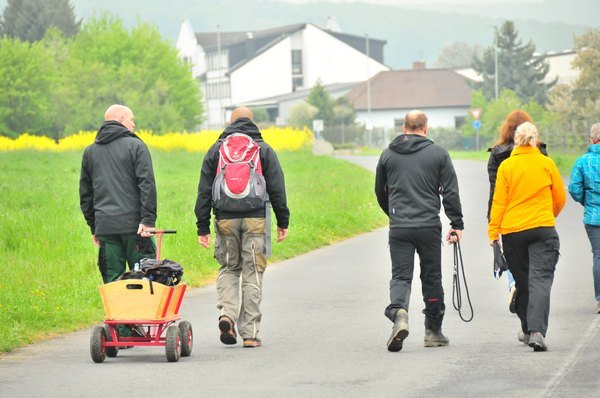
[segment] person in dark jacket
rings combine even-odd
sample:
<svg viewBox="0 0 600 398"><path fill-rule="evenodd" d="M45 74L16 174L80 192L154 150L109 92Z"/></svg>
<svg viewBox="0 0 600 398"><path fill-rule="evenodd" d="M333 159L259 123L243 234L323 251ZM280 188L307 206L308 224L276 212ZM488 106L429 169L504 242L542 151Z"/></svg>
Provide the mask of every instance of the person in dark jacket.
<svg viewBox="0 0 600 398"><path fill-rule="evenodd" d="M94 143L87 147L83 154L79 189L81 210L91 231L93 243L99 247L98 263L104 283L112 282L125 272L127 262L130 269L143 258L155 258L155 246L151 238L157 215L157 200L155 180L150 154L147 147L139 137L133 133L135 126L133 111L122 105L112 105L106 110L104 122L98 131Z"/></svg>
<svg viewBox="0 0 600 398"><path fill-rule="evenodd" d="M509 113L501 126L499 130L499 137L493 147L488 149L490 153L487 167L490 186L488 202L487 217L489 223L492 202L498 169L503 161L509 158L514 148L514 138L515 132L518 126L525 122L533 123L531 116L523 110L518 109ZM508 299L510 312L515 313L516 311L515 307L516 289L515 280L510 270L506 271L508 282L509 295ZM546 145L539 141L538 147L543 154L547 156ZM518 338L522 342L523 335L519 334Z"/></svg>
<svg viewBox="0 0 600 398"><path fill-rule="evenodd" d="M442 332L442 325L445 309L441 267L441 245L440 194L445 212L450 221L451 227L446 237L447 242L456 242L462 238L463 219L456 174L448 152L427 138L428 118L422 111L414 110L406 115L403 128L404 134L400 135L382 152L376 170L375 191L379 205L389 218L389 244L392 266L392 278L390 282L390 302L384 313L394 324L387 346L389 351L400 351L408 334L408 311L414 267L414 250L419 254L425 319L425 347L448 346L449 340Z"/></svg>
<svg viewBox="0 0 600 398"><path fill-rule="evenodd" d="M197 221L198 243L206 248L210 248L210 229L211 207L214 211L216 235L214 253L220 265L217 281L218 302L217 307L220 311L218 322L221 342L225 344L237 344L236 323L245 347L258 347L262 344L258 336L262 314L259 308L262 297L262 281L267 262L266 258L270 241L269 207L265 205L259 208L238 212L227 211L215 207L212 198L213 183L216 177L219 158L219 150L225 138L236 133L242 133L251 137L259 146L262 172L266 182L266 190L277 220L277 243L286 239L290 213L287 204L284 175L275 152L263 139L258 127L252 122L253 114L248 107L240 107L233 111L230 123L206 154L203 161L195 210ZM239 294L241 278L241 306Z"/></svg>

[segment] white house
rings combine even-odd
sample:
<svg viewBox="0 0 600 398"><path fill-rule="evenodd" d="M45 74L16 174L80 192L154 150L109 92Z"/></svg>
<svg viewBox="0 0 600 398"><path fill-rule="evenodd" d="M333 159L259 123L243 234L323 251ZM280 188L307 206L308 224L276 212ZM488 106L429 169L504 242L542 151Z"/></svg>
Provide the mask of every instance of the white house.
<svg viewBox="0 0 600 398"><path fill-rule="evenodd" d="M455 128L464 123L471 103L471 89L467 78L449 69L426 69L423 62L415 62L412 70L405 70L383 71L366 82L360 84L347 94L348 99L354 104L357 114L356 121L364 124L368 127L401 130L405 115L409 110L420 109L427 114L430 128L443 127Z"/></svg>
<svg viewBox="0 0 600 398"><path fill-rule="evenodd" d="M334 31L336 24L330 21L327 25L331 30L321 28L313 24L305 23L248 32L206 32L194 33L188 20L182 23L176 46L183 60L190 64L191 72L201 83L204 95L207 120L203 127L222 127L228 117L226 109L273 97L291 94L298 90L309 89L318 81L325 85L363 81L376 74L391 69L383 62L383 49L386 41Z"/></svg>
<svg viewBox="0 0 600 398"><path fill-rule="evenodd" d="M545 59L549 66L549 70L544 80L545 83L549 83L557 79L557 84L566 84L574 82L579 77L579 70L575 68L572 64L577 55L575 51L571 50L566 50L562 52L550 52L543 54L534 54L534 57L541 57ZM483 79L473 68L469 66L458 68L454 68L454 71L474 81L481 82Z"/></svg>

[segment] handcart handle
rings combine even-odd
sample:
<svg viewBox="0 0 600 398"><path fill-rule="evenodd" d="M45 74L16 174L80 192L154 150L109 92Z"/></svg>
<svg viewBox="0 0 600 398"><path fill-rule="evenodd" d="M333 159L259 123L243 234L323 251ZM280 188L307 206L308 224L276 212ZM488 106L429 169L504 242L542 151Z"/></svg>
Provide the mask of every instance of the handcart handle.
<svg viewBox="0 0 600 398"><path fill-rule="evenodd" d="M156 253L156 260L160 260L162 241L162 235L165 234L174 234L178 232L175 230L155 230L153 231L147 231L149 232L156 236L157 240L156 244L157 248Z"/></svg>

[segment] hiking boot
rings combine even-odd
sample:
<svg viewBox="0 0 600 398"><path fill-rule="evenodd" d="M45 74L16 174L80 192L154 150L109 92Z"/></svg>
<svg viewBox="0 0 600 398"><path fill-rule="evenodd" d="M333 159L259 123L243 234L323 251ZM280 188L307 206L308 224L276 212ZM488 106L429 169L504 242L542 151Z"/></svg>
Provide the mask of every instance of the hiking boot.
<svg viewBox="0 0 600 398"><path fill-rule="evenodd" d="M260 339L256 338L248 338L243 340L243 347L246 348L256 348L262 346L262 343Z"/></svg>
<svg viewBox="0 0 600 398"><path fill-rule="evenodd" d="M530 345L529 344L530 335L525 333L521 330L519 330L518 333L518 340L526 345Z"/></svg>
<svg viewBox="0 0 600 398"><path fill-rule="evenodd" d="M388 340L387 345L388 351L395 352L400 351L403 346L403 340L409 335L408 316L406 309L401 308L396 312L394 325L391 336Z"/></svg>
<svg viewBox="0 0 600 398"><path fill-rule="evenodd" d="M220 337L220 341L224 344L229 345L233 345L237 343L236 333L233 321L226 316L219 317L218 327L221 332Z"/></svg>
<svg viewBox="0 0 600 398"><path fill-rule="evenodd" d="M516 286L512 286L509 292L509 312L514 313L516 313Z"/></svg>
<svg viewBox="0 0 600 398"><path fill-rule="evenodd" d="M544 337L541 333L537 332L532 332L531 331L528 345L533 348L535 352L541 351L545 351L547 350L547 346L544 340Z"/></svg>
<svg viewBox="0 0 600 398"><path fill-rule="evenodd" d="M425 330L424 345L426 347L436 347L445 346L449 345L449 339L443 335L441 329L437 331L434 331L430 329L426 328Z"/></svg>

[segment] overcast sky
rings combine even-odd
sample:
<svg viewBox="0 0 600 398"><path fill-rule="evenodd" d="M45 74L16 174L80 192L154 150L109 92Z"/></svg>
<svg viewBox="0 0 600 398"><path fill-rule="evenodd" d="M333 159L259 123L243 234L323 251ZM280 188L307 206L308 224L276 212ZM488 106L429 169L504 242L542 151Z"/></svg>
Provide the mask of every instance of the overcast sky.
<svg viewBox="0 0 600 398"><path fill-rule="evenodd" d="M282 1L298 3L319 1L334 2L351 2L374 3L394 5L412 5L435 4L475 4L482 5L480 4L517 3L543 3L545 0L276 0L278 1Z"/></svg>

